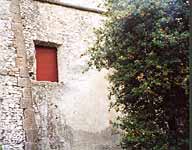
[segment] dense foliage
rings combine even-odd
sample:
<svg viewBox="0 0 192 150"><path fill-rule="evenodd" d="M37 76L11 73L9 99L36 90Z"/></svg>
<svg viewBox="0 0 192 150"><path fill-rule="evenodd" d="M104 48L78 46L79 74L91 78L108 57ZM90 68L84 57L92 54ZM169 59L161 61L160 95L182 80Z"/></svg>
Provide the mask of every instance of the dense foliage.
<svg viewBox="0 0 192 150"><path fill-rule="evenodd" d="M106 14L107 18L103 27L96 31L97 36L97 40L94 46L89 49L88 52L91 58L89 62L90 66L95 66L98 70L105 68L110 70L109 80L111 84L110 90L111 108L113 108L121 114L115 124L119 126L124 132L121 145L126 150L129 146L134 150L146 149L147 150L187 150L189 129L188 126L188 79L189 75L188 60L188 37L189 33L188 20L189 2L182 0L133 0L129 1L117 0L108 0L107 4L108 10Z"/></svg>

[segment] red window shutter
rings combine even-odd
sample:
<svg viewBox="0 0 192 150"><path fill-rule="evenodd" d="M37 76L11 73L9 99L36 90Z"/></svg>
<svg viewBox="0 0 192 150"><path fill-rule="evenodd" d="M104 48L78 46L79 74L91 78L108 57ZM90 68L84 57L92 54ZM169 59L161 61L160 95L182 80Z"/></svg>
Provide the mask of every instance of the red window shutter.
<svg viewBox="0 0 192 150"><path fill-rule="evenodd" d="M37 81L46 81L57 82L58 80L58 76L57 59L57 52L56 48L39 47L36 47L36 75L37 73L36 77Z"/></svg>

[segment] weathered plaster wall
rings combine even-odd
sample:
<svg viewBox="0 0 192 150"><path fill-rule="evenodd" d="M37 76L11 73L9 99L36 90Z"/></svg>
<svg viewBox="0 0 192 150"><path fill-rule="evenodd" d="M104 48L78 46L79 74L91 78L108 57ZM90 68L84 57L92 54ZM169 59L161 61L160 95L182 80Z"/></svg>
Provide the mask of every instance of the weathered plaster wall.
<svg viewBox="0 0 192 150"><path fill-rule="evenodd" d="M106 71L98 72L94 70L91 70L83 74L83 70L87 67L87 58L83 57L80 57L93 42L94 39L93 28L102 24L102 17L98 14L65 7L31 0L20 0L21 13L23 26L23 30L27 55L27 60L29 71L32 80L32 92L34 104L36 122L38 129L38 149L47 150L55 149L60 150L119 150L116 145L118 135L112 132L110 123L111 115L108 111L107 90L107 82L105 79ZM35 59L35 50L34 43L42 45L46 45L47 43L51 46L57 47L58 51L59 83L39 82L35 81L36 68Z"/></svg>
<svg viewBox="0 0 192 150"><path fill-rule="evenodd" d="M93 28L102 24L102 18L99 14L65 7L31 0L0 0L0 66L0 144L5 148L16 150L34 150L38 149L47 150L55 149L60 150L117 150L116 144L118 135L112 132L110 123L111 115L108 111L107 90L107 82L104 78L106 74L106 71L99 72L91 70L83 74L83 70L87 68L87 58L81 56L94 40ZM36 68L35 59L35 50L34 43L42 45L53 46L58 48L59 83L39 82L35 81ZM96 1L72 1L75 4L91 7L96 7Z"/></svg>

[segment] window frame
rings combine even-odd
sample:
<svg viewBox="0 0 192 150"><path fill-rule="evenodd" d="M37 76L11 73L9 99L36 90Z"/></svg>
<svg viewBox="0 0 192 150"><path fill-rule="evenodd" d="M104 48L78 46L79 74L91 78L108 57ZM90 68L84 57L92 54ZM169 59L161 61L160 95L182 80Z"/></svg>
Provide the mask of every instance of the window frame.
<svg viewBox="0 0 192 150"><path fill-rule="evenodd" d="M58 63L59 65L58 60L58 48L55 46L47 46L50 44L45 44L47 45L43 44L43 45L35 44L35 80L38 82L43 82L58 83L59 81L59 68ZM56 67L58 67L54 70L56 70L55 72L56 74L55 73L56 79L54 81L46 80L38 80L37 77L38 76L37 69L38 69L37 66L38 68L37 61L37 50L38 48L51 49L55 50L56 54L56 59L55 57L56 63Z"/></svg>

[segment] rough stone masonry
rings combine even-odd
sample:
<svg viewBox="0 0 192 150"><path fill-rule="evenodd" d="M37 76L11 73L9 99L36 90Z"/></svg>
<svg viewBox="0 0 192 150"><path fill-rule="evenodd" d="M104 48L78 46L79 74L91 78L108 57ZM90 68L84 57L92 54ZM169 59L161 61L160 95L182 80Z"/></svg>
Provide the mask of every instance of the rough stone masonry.
<svg viewBox="0 0 192 150"><path fill-rule="evenodd" d="M118 143L118 134L112 128L110 122L113 118L114 114L108 111L107 88L106 71L99 72L93 69L83 73L87 66L87 62L88 58L81 56L94 41L95 37L93 30L101 25L103 18L100 14L104 11L96 6L101 0L39 0L0 0L0 82L0 147L7 150L119 150ZM58 74L59 82L36 81L36 69L35 46L40 46L53 47L57 48Z"/></svg>

